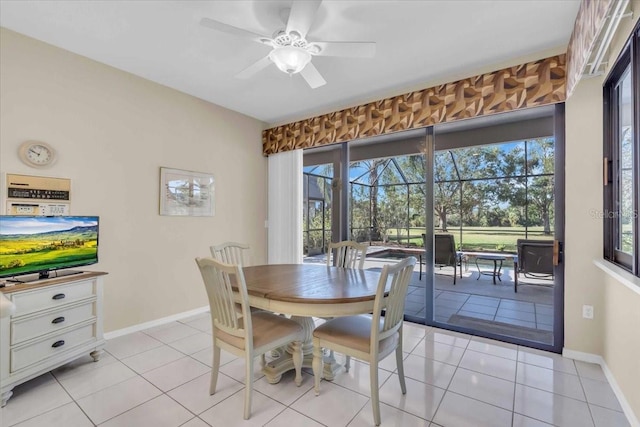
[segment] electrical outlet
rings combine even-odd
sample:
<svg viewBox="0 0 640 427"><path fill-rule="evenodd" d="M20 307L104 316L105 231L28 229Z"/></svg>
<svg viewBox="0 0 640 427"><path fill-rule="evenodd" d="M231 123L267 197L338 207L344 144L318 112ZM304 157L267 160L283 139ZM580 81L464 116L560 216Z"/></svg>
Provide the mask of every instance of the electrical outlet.
<svg viewBox="0 0 640 427"><path fill-rule="evenodd" d="M594 310L593 306L589 305L583 305L582 314L584 319L593 319L594 315Z"/></svg>

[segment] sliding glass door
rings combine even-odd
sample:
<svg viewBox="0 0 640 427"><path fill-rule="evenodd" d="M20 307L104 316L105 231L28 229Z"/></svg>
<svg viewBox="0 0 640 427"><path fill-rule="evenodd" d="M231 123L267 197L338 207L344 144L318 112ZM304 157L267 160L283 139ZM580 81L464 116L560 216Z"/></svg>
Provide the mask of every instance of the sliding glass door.
<svg viewBox="0 0 640 427"><path fill-rule="evenodd" d="M563 105L504 114L448 125L436 126L434 130L433 169L433 224L431 241L433 245L433 282L427 293L427 306L433 309L425 315L427 324L558 352L562 346L563 275L561 246L563 229Z"/></svg>
<svg viewBox="0 0 640 427"><path fill-rule="evenodd" d="M376 269L407 256L415 256L419 260L406 298L405 315L407 320L555 351L560 351L562 340L562 281L561 246L563 227L563 151L562 106L553 106L475 119L341 145L306 151L304 156L305 172L305 262L324 262L327 242L347 239L368 243L369 247L365 268Z"/></svg>

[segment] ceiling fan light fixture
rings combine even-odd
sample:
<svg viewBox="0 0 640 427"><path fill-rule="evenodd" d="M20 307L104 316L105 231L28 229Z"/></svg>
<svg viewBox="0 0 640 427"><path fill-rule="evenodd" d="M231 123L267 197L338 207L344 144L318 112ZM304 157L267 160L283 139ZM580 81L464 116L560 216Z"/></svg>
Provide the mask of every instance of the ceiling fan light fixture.
<svg viewBox="0 0 640 427"><path fill-rule="evenodd" d="M306 50L299 47L291 46L276 47L269 55L269 57L273 63L274 62L279 69L284 72L290 74L300 73L311 60L311 54Z"/></svg>

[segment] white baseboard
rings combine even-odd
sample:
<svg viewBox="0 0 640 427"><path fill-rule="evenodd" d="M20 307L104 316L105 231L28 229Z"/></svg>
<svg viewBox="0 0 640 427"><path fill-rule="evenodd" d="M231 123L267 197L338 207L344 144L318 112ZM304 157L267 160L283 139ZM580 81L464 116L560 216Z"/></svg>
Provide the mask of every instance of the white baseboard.
<svg viewBox="0 0 640 427"><path fill-rule="evenodd" d="M562 355L568 358L589 363L594 363L600 365L619 402L628 421L632 427L640 427L640 422L634 413L633 410L626 399L615 378L602 356L573 350L563 349Z"/></svg>
<svg viewBox="0 0 640 427"><path fill-rule="evenodd" d="M589 363L594 363L599 365L603 367L605 364L604 359L599 355L577 351L564 348L562 354L565 357L572 359Z"/></svg>
<svg viewBox="0 0 640 427"><path fill-rule="evenodd" d="M203 313L209 311L209 305L203 307L162 318L121 329L105 333L104 338L108 340L143 330L153 327L180 320Z"/></svg>

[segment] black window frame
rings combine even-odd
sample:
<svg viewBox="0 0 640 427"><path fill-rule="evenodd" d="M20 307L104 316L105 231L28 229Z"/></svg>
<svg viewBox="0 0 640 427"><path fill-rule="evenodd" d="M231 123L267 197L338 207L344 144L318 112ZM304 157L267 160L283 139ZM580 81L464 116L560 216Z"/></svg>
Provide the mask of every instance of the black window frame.
<svg viewBox="0 0 640 427"><path fill-rule="evenodd" d="M603 209L604 231L604 258L637 276L640 277L640 222L638 217L640 198L640 20L636 25L615 63L603 86L604 140L604 204ZM619 140L619 93L618 88L629 68L630 69L632 101L632 122L633 129L632 136L633 154L632 158L633 178L633 202L631 220L632 221L633 253L630 255L617 249L617 244L620 233L619 187L621 171Z"/></svg>

